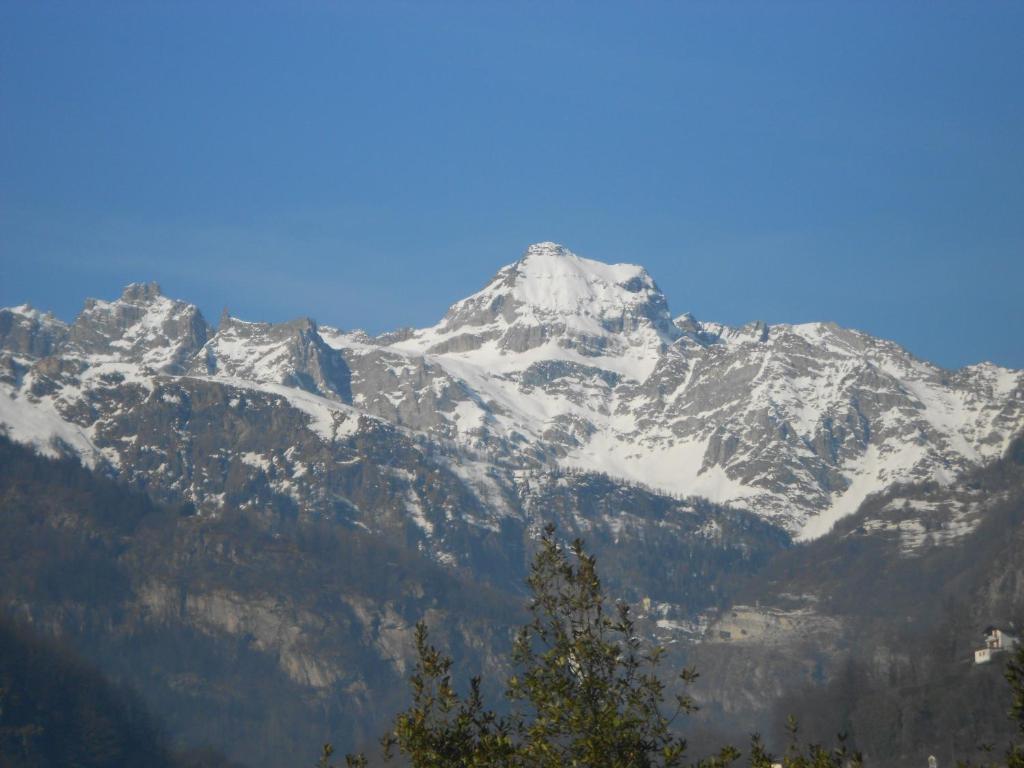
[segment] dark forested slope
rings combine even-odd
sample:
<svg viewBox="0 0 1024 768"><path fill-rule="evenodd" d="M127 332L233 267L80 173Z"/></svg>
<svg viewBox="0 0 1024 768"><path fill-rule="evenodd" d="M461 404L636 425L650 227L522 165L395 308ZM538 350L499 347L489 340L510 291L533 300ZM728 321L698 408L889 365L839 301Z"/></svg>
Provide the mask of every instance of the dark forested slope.
<svg viewBox="0 0 1024 768"><path fill-rule="evenodd" d="M736 726L734 739L759 718L777 745L784 739L786 716L797 715L810 738L826 742L842 729L876 766L923 765L931 753L943 764L974 757L979 744L1005 744L1014 728L1006 716L1010 692L1001 672L1005 656L986 666L973 664L973 650L981 646L983 629L992 624L1022 635L1024 616L1024 440L1017 439L1002 458L948 486L927 483L897 487L872 498L821 539L783 551L755 575L728 579L727 590L736 597L733 607L719 613L690 657L704 673L711 712L725 702L726 714Z"/></svg>
<svg viewBox="0 0 1024 768"><path fill-rule="evenodd" d="M191 505L162 503L84 469L74 460L49 460L0 437L0 608L48 634L64 636L106 673L137 688L182 744L211 743L252 765L276 765L328 737L344 749L374 739L383 723L404 703L415 622L424 618L464 671L498 681L513 629L520 619L533 530L517 522L488 533L494 557L481 550L474 570L439 561L411 540L365 529L341 516L295 515L284 509L226 504L218 513L196 514ZM785 533L747 512L725 509L697 500L679 500L593 474L555 473L536 483L523 503L533 519L556 522L561 536L582 536L598 555L611 593L636 602L646 599L669 606L680 618L721 602L720 573L751 571L790 544ZM369 510L382 489L370 486L358 500ZM375 458L382 466L400 459L385 453ZM472 536L464 544L468 550L480 543Z"/></svg>
<svg viewBox="0 0 1024 768"><path fill-rule="evenodd" d="M462 677L482 672L486 681L500 680L512 628L522 619L522 585L507 567L528 557L529 541L519 529L499 532L507 549L501 574L471 573L437 563L407 545L330 518L312 519L227 506L216 515L196 515L190 506L159 503L82 468L75 460L47 460L0 437L0 605L7 614L72 644L112 679L134 686L165 725L174 745L212 744L253 765L282 765L327 738L343 749L366 744L404 703L415 621L426 618L439 645L453 653ZM670 663L694 662L703 676L694 691L705 707L692 726L714 732L712 747L726 738L741 744L755 727L777 736L786 713L800 716L810 738L826 740L845 729L878 766L913 764L932 752L948 763L983 742L1000 742L1009 731L999 667L975 668L968 659L986 624L1012 626L1024 613L1024 443L1017 441L1004 458L947 487L927 484L899 487L873 499L820 540L791 548L785 535L748 514L690 501L681 506L666 497L594 475L568 473L530 491L530 512L539 520L554 520L565 536L581 535L596 554L611 594L638 604L638 627L670 645Z"/></svg>
<svg viewBox="0 0 1024 768"><path fill-rule="evenodd" d="M376 724L403 702L405 661L411 651L411 624L424 615L448 629L438 634L470 663L487 666L488 649L506 642L501 632L520 605L483 586L465 584L438 565L380 539L325 521L296 526L283 519L263 526L251 516L228 510L215 519L198 518L188 506L168 507L81 468L76 460L50 460L0 438L0 610L46 635L62 637L109 676L137 688L178 745L212 744L253 765L279 765L331 735L345 745L376 735ZM458 616L443 620L454 605Z"/></svg>
<svg viewBox="0 0 1024 768"><path fill-rule="evenodd" d="M123 766L146 766L150 768L229 768L229 762L212 750L202 749L181 753L173 752L163 731L134 690L110 684L102 674L67 647L0 616L0 765L4 768L46 768L50 766L76 766L80 768L119 768Z"/></svg>

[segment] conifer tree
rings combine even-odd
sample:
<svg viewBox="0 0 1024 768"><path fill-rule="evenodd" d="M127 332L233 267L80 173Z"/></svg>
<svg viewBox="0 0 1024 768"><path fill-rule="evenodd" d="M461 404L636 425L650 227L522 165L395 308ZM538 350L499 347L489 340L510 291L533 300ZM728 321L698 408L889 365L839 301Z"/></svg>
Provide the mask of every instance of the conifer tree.
<svg viewBox="0 0 1024 768"><path fill-rule="evenodd" d="M785 768L861 768L863 764L862 756L846 746L847 735L840 734L838 738L838 746L831 749L818 744L809 744L805 749L800 746L798 737L799 731L798 724L795 718L790 716L787 723L789 742L785 755L780 759L773 757L765 748L759 736L755 735L752 740L749 762L750 768L770 768L774 765L781 765Z"/></svg>
<svg viewBox="0 0 1024 768"><path fill-rule="evenodd" d="M1018 729L1018 741L1009 747L1007 754L1007 768L1024 768L1024 642L1017 646L1012 659L1008 662L1005 674L1011 688L1011 708L1010 715L1016 721Z"/></svg>
<svg viewBox="0 0 1024 768"><path fill-rule="evenodd" d="M410 679L413 701L409 708L396 716L392 730L382 738L385 756L389 760L395 748L408 759L414 768L482 768L486 766L512 765L511 759L513 752L506 721L497 717L494 712L484 707L480 691L480 677L471 679L469 694L463 698L453 689L450 672L452 660L429 643L426 625L421 621L416 628L417 665Z"/></svg>
<svg viewBox="0 0 1024 768"><path fill-rule="evenodd" d="M382 742L386 760L398 753L414 768L666 768L685 765L686 742L673 727L677 718L697 708L686 693L674 694L669 710L665 711L666 685L658 671L665 649L642 643L626 605L616 604L610 609L597 572L596 561L578 539L567 547L557 541L553 525L545 527L529 576L531 618L514 639L511 661L516 672L505 682L511 713L501 716L483 703L480 677L473 678L465 695L457 693L451 679L452 659L430 644L426 625L421 622L416 629L417 664L410 678L412 704L397 716ZM790 746L780 760L769 754L758 736L754 736L748 757L751 768L767 768L779 762L786 768L860 768L862 756L848 749L841 735L837 749L813 744L799 748L797 722L790 720ZM1015 691L1014 710L1024 729L1024 650L1007 672ZM716 755L693 764L697 768L725 768L740 758L738 750L726 745ZM682 690L698 677L694 669L684 669L676 676ZM363 755L347 755L346 766L367 766ZM1010 755L1009 768L1024 768L1019 751ZM332 748L326 744L320 766L328 766Z"/></svg>
<svg viewBox="0 0 1024 768"><path fill-rule="evenodd" d="M410 680L413 700L409 708L398 715L382 742L388 759L397 751L415 768L558 768L583 765L592 768L645 768L682 766L687 744L672 727L676 717L697 708L687 695L675 695L670 712L663 711L667 688L657 672L664 650L659 647L646 648L638 636L627 606L619 604L610 613L594 559L577 539L568 549L556 540L554 526L546 526L527 581L532 591L531 620L516 636L511 660L517 671L506 683L512 712L503 718L482 703L480 678L472 679L467 695L459 695L451 683L451 659L429 643L427 628L422 622L416 629L417 663ZM718 756L699 764L704 768L729 765L739 753L726 747ZM695 671L685 668L677 677L684 686L697 678ZM361 755L347 757L348 765L364 764Z"/></svg>
<svg viewBox="0 0 1024 768"><path fill-rule="evenodd" d="M528 581L533 597L530 606L532 618L515 639L512 660L518 671L508 682L508 697L521 706L512 717L521 764L543 768L577 765L639 768L683 765L687 743L671 728L676 716L695 710L693 701L685 694L676 695L670 712L664 712L665 684L657 673L663 651L662 647L645 648L636 631L627 605L617 603L611 616L593 558L578 539L567 550L555 538L553 526L546 527ZM681 683L690 684L698 675L690 668L679 673Z"/></svg>
<svg viewBox="0 0 1024 768"><path fill-rule="evenodd" d="M1007 663L1004 675L1011 687L1011 707L1009 715L1017 723L1017 740L1007 748L1005 759L1005 768L1024 768L1024 643L1020 643L1017 647L1012 656ZM974 768L974 764L969 761L959 761L958 768ZM977 768L1002 768L1002 764L993 763L979 765ZM981 750L988 752L992 751L991 745L982 745Z"/></svg>

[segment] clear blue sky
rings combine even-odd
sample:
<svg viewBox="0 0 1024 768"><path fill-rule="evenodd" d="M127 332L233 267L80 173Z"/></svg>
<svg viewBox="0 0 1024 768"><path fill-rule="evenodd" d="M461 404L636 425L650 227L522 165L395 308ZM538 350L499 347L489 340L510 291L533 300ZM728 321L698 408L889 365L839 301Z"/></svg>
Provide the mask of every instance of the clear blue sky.
<svg viewBox="0 0 1024 768"><path fill-rule="evenodd" d="M29 302L71 319L85 296L113 297L128 281L158 279L168 294L194 301L214 320L223 305L242 318L280 320L306 313L325 323L376 330L435 322L451 302L476 290L534 240L556 240L593 259L644 263L666 293L673 311L726 322L832 320L896 340L922 356L950 367L985 359L1024 368L1024 3L591 3L385 3L0 2L0 305Z"/></svg>

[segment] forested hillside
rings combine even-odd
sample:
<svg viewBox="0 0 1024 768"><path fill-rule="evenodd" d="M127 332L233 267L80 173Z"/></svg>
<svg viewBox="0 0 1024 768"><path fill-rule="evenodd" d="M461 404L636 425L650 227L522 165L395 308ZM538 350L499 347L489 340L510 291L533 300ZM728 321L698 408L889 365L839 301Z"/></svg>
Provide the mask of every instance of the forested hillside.
<svg viewBox="0 0 1024 768"><path fill-rule="evenodd" d="M773 715L761 724L776 745L784 740L786 715L797 716L809 738L825 741L844 730L875 766L919 765L932 753L945 765L974 756L978 745L1007 743L1014 729L1007 717L1009 689L1001 673L1007 656L997 656L992 664L976 666L972 660L986 626L997 625L1020 635L1024 618L1024 440L1018 439L1003 458L947 487L929 483L899 487L873 498L821 540L780 553L760 572L730 586L737 598L733 607L720 615L690 657L705 674L712 710L731 700L734 705L723 715L736 726L730 737L737 738L767 708ZM733 629L735 635L726 640L718 634ZM786 632L778 627L788 620L794 622Z"/></svg>
<svg viewBox="0 0 1024 768"><path fill-rule="evenodd" d="M79 658L72 650L0 615L0 765L4 768L46 768L50 766L75 766L79 768L118 768L122 766L145 766L149 768L230 768L231 764L214 750L202 749L174 752L166 734L136 691L110 684L99 671Z"/></svg>
<svg viewBox="0 0 1024 768"><path fill-rule="evenodd" d="M306 520L229 508L214 516L200 516L188 505L169 506L84 469L74 459L54 460L0 438L0 600L7 614L49 636L60 636L97 665L103 674L134 687L163 723L174 748L210 743L253 765L277 765L329 738L343 749L369 744L406 700L415 621L426 618L438 643L453 655L462 678L481 672L492 696L503 676L512 630L523 618L523 585L511 578L501 590L423 557L413 550L333 520ZM775 748L782 743L786 714L798 715L808 738L826 741L845 730L876 766L898 766L931 753L948 760L969 756L978 744L1003 742L1011 730L999 664L975 668L969 657L988 623L1013 627L1024 612L1024 444L1018 440L1004 458L950 486L906 485L873 499L825 538L793 547L742 512L693 506L689 526L731 525L733 546L711 548L704 537L663 539L651 534L658 516L672 514L670 499L591 475L568 475L534 493L565 536L581 535L598 557L611 595L634 603L639 631L668 646L666 669L693 662L702 674L692 692L703 708L686 726L698 753L726 743L745 744L751 730L762 730ZM585 524L631 509L623 524L652 527L620 540L611 529Z"/></svg>
<svg viewBox="0 0 1024 768"><path fill-rule="evenodd" d="M51 460L0 438L0 605L5 613L47 635L62 637L112 678L130 683L163 721L173 742L183 746L213 744L252 765L278 765L330 736L344 743L376 738L377 724L404 700L403 677L415 620L426 615L449 629L439 633L469 665L487 665L488 649L506 642L502 631L520 604L476 584L470 589L439 566L376 538L326 522L295 527L280 519L274 527L257 525L250 516L227 512L214 521L197 518L188 506L171 508L83 469L76 460ZM446 621L450 606L458 606L458 615Z"/></svg>

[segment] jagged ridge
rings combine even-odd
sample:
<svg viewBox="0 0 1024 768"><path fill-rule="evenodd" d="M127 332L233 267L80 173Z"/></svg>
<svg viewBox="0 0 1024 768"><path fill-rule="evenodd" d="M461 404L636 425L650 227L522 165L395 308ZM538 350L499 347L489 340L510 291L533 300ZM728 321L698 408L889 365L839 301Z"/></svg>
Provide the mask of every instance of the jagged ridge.
<svg viewBox="0 0 1024 768"><path fill-rule="evenodd" d="M0 311L1 421L12 436L50 451L53 436L89 461L133 474L150 472L132 464L154 397L188 399L198 391L188 380L255 392L300 414L313 439L329 445L393 425L394 435L442 452L479 506L478 512L451 510L489 526L508 513L527 478L559 467L601 472L676 494L739 504L805 537L821 534L870 494L900 482L932 479L948 484L966 469L998 457L1024 423L1022 373L984 364L949 372L916 358L895 344L830 324L727 327L684 315L673 320L664 296L641 266L594 263L552 243L539 243L501 271L481 291L458 303L432 328L375 338L299 320L284 324L248 323L225 316L214 333L195 306L164 297L155 284L129 286L116 302L91 301L70 327L27 308ZM298 435L269 431L245 450L224 446L255 469L292 466ZM282 478L274 489L301 504L338 495L310 474ZM176 489L205 509L216 510L223 481L185 474ZM400 502L429 540L429 503L418 497ZM184 437L197 435L194 420L180 424Z"/></svg>

